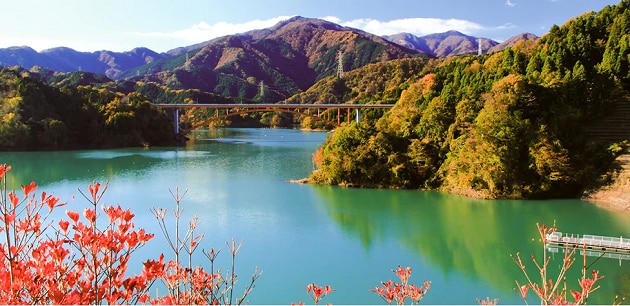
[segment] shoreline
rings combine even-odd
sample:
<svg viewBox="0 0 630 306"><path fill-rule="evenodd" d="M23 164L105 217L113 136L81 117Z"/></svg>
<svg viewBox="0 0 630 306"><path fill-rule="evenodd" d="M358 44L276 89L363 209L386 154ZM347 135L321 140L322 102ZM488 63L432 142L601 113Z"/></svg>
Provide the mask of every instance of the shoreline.
<svg viewBox="0 0 630 306"><path fill-rule="evenodd" d="M610 211L630 214L630 171L627 172L623 171L613 179L613 183L593 192L586 194L582 197L577 199ZM476 199L484 199L483 197L479 197L477 193L471 192L464 193L450 192L442 191L454 195L459 195ZM302 184L316 184L308 177L307 178L286 180L291 183ZM340 187L348 187L350 186L336 185Z"/></svg>
<svg viewBox="0 0 630 306"><path fill-rule="evenodd" d="M332 132L335 130L319 129L303 128L298 129L301 131L308 132Z"/></svg>
<svg viewBox="0 0 630 306"><path fill-rule="evenodd" d="M581 199L607 209L625 213L630 213L630 154L626 148L624 153L618 156L615 161L616 167L612 175L612 182L609 184L586 194Z"/></svg>
<svg viewBox="0 0 630 306"><path fill-rule="evenodd" d="M609 210L630 214L630 184L627 178L618 183L619 177L613 184L596 191L581 198L582 200ZM627 174L623 176L628 176Z"/></svg>
<svg viewBox="0 0 630 306"><path fill-rule="evenodd" d="M576 197L575 199L584 201L610 211L622 213L626 214L630 214L630 147L626 147L622 153L616 157L613 168L608 175L610 180L609 183L594 189L585 191L581 197ZM438 190L436 191L478 199L486 199L483 193L475 190ZM315 184L309 176L304 178L295 180L289 180L289 182L303 184ZM346 185L340 185L342 187L353 187Z"/></svg>
<svg viewBox="0 0 630 306"><path fill-rule="evenodd" d="M291 179L287 181L291 183L304 184L312 184L312 183L311 179L307 177L308 178L296 179Z"/></svg>
<svg viewBox="0 0 630 306"><path fill-rule="evenodd" d="M630 214L630 203L626 202L620 203L616 203L616 201L611 201L595 199L587 198L583 198L582 200L587 202L598 207L614 212L617 212L625 214Z"/></svg>

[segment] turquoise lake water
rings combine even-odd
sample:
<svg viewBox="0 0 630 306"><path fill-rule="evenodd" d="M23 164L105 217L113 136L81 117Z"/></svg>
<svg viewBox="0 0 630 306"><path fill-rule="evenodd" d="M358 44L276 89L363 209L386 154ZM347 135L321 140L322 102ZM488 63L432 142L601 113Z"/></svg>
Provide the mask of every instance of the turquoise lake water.
<svg viewBox="0 0 630 306"><path fill-rule="evenodd" d="M336 291L322 301L334 304L385 304L380 298L369 290L395 276L390 270L400 265L414 269L409 282L419 284L428 279L433 284L422 304L476 304L476 298L497 298L500 304L523 304L515 289L515 279L522 283L526 280L509 255L520 252L531 269L530 255L542 256L542 250L535 223L556 224L562 232L630 237L630 216L617 214L578 200L528 201L485 201L433 192L401 190L354 189L296 184L288 181L305 177L313 170L312 155L326 137L327 133L274 129L217 129L194 132L186 146L165 148L46 152L0 152L0 162L12 165L9 184L26 184L33 180L40 186L39 190L59 196L68 204L68 209L83 210L88 204L81 197L77 189L86 190L91 181L110 182L103 203L130 207L136 214L136 225L156 234L155 238L134 255L138 261L157 258L161 252L173 257L149 208L155 207L174 208L174 202L168 189L188 190L183 202L185 221L198 214L200 224L197 231L207 233L199 249L223 248L217 264L224 270L230 264L225 242L233 239L244 242L235 264L240 281L236 288L239 293L257 266L265 271L248 298L251 304L289 304L293 302L312 302L306 294L306 284L330 285ZM616 295L630 296L630 262L602 258L592 266L606 276L588 303L611 304ZM567 280L570 289L576 289L581 256ZM208 266L200 252L194 264ZM561 256L556 255L550 265L558 267ZM530 303L539 303L531 296Z"/></svg>

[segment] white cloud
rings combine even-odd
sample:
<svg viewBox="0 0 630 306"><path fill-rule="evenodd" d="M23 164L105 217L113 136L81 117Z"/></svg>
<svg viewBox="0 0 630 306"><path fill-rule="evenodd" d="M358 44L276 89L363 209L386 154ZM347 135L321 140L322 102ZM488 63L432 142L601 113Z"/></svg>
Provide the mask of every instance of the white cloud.
<svg viewBox="0 0 630 306"><path fill-rule="evenodd" d="M505 30L510 29L517 28L517 26L511 23L507 23L500 26L498 26L492 29L496 30Z"/></svg>
<svg viewBox="0 0 630 306"><path fill-rule="evenodd" d="M209 24L203 21L196 24L186 29L169 32L136 32L131 34L141 36L148 36L172 38L190 42L200 42L227 35L241 33L256 29L262 29L270 27L281 21L291 18L293 16L281 16L265 20L254 20L243 23L218 22L213 24Z"/></svg>
<svg viewBox="0 0 630 306"><path fill-rule="evenodd" d="M512 0L506 0L506 3L505 4L510 7L514 7L518 4Z"/></svg>
<svg viewBox="0 0 630 306"><path fill-rule="evenodd" d="M508 24L492 28L487 27L471 21L459 19L417 18L409 18L384 21L367 18L345 21L335 16L327 16L319 18L345 26L360 29L367 32L378 35L391 35L405 32L419 36L455 30L469 35L473 35L480 32L505 29L514 25ZM160 38L161 39L167 38L184 42L200 42L227 35L241 33L256 29L261 29L268 28L276 24L294 16L280 16L274 18L263 20L254 20L242 23L217 22L213 24L209 24L203 21L185 29L168 32L138 32L130 34L139 36Z"/></svg>
<svg viewBox="0 0 630 306"><path fill-rule="evenodd" d="M470 21L458 19L419 18L406 18L387 21L381 21L373 19L358 19L341 23L341 25L347 26L360 29L378 35L390 35L404 32L413 34L418 36L422 36L435 33L441 33L451 30L455 30L467 34L471 34L486 29L484 26Z"/></svg>
<svg viewBox="0 0 630 306"><path fill-rule="evenodd" d="M322 17L321 19L338 24L341 24L341 19L335 16L325 16L327 17Z"/></svg>

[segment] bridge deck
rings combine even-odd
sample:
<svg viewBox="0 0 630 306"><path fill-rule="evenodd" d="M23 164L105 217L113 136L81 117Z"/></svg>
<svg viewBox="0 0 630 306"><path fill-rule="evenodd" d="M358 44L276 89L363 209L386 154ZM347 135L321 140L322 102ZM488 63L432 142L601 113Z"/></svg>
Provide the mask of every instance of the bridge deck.
<svg viewBox="0 0 630 306"><path fill-rule="evenodd" d="M303 109L307 108L314 109L321 109L325 108L330 109L356 109L379 108L383 109L392 108L395 104L273 104L270 103L266 104L152 104L155 106L161 108L202 108L225 109L241 108L268 109Z"/></svg>
<svg viewBox="0 0 630 306"><path fill-rule="evenodd" d="M152 106L164 109L172 109L173 113L175 134L179 135L183 133L180 129L179 113L180 109L196 109L203 108L208 110L214 109L216 113L216 117L208 119L197 125L183 131L184 135L192 130L202 126L213 120L235 115L261 111L266 112L279 111L297 113L306 113L307 116L315 116L309 112L313 109L317 111L317 117L320 117L322 109L329 110L333 109L337 111L337 126L341 125L341 109L347 110L347 116L348 124L350 121L350 114L356 110L356 121L361 122L361 110L373 108L384 109L391 109L395 104L275 104L268 103L266 104L179 104L175 103L171 104L154 104ZM225 109L225 114L219 116L219 109ZM330 116L330 112L327 112L328 116Z"/></svg>
<svg viewBox="0 0 630 306"><path fill-rule="evenodd" d="M562 246L566 245L571 246L581 247L585 246L589 250L594 250L619 253L630 253L630 239L621 237L612 237L592 235L582 235L582 237L566 234L559 232L554 232L546 236L547 243L551 245Z"/></svg>

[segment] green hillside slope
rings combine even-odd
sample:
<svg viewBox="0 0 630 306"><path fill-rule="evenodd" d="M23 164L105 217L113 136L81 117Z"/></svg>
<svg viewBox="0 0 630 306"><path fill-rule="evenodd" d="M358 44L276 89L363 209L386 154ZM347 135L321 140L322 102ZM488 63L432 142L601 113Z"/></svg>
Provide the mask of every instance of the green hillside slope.
<svg viewBox="0 0 630 306"><path fill-rule="evenodd" d="M102 88L78 85L73 86L67 85L61 88L49 86L28 76L24 70L16 69L1 69L0 74L0 150L42 150L55 149L121 147L127 146L172 145L175 140L172 123L163 111L158 110L143 96L137 93L125 94ZM83 78L92 79L83 73L72 73L58 78L63 83L82 83Z"/></svg>
<svg viewBox="0 0 630 306"><path fill-rule="evenodd" d="M577 197L609 168L617 152L609 141L594 141L586 135L585 127L614 110L616 100L628 86L628 56L630 49L630 10L627 0L618 5L606 7L599 12L587 13L560 26L555 26L535 44L522 42L509 49L487 56L471 56L434 60L420 71L410 76L394 108L381 120L350 124L337 130L315 155L319 168L310 178L319 183L372 187L415 188L432 188L484 198L520 198Z"/></svg>

